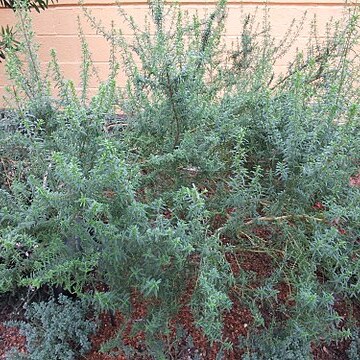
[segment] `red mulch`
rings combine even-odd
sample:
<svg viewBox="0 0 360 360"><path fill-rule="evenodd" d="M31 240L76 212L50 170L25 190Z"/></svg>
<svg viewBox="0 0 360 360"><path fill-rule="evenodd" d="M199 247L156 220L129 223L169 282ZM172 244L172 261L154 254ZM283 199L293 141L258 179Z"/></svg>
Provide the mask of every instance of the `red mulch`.
<svg viewBox="0 0 360 360"><path fill-rule="evenodd" d="M112 317L107 313L100 314L100 324L96 333L91 337L92 349L90 353L86 355L86 360L145 360L149 358L141 354L145 351L145 334L141 331L133 333L133 325L146 319L148 305L135 290L131 295L132 309L130 320L126 321L123 315L118 312ZM170 322L170 333L166 335L159 334L159 338L168 340L168 344L172 344L169 349L173 359L188 360L195 357L206 360L215 360L219 350L219 344L210 345L203 333L194 324L194 318L189 303L196 281L192 281L183 295L179 312ZM223 334L223 339L230 342L234 345L233 349L225 351L224 360L240 360L244 351L236 346L240 335L246 336L253 320L250 310L241 303L241 290L235 288L230 291L229 296L233 304L231 309L223 314L224 323ZM240 251L226 254L226 258L234 275L239 275L240 271L252 272L256 275L249 287L256 288L266 278L270 276L274 269L271 257L263 252ZM6 327L2 324L9 318L0 318L0 359L5 359L5 353L14 347L25 353L25 338L19 334L19 329ZM345 353L350 341L345 340L337 343L315 345L311 348L315 360L347 360ZM116 336L122 328L122 341L124 345L134 350L136 354L127 359L122 349L113 348L113 354L104 354L99 351L102 344ZM338 301L334 306L335 310L345 319L339 323L339 328L343 327L347 318L357 319L360 327L360 305L348 304L343 301ZM277 300L279 306L284 305L290 309L295 304L291 299L291 288L287 283L283 282L275 286L278 291ZM266 241L271 239L273 230L263 227L253 229L254 234ZM190 335L193 342L193 347L184 339L179 339L176 343L176 325L180 325L184 329L185 335ZM227 216L218 215L214 217L213 227L217 228L223 225ZM278 311L275 303L273 312L279 321L287 321L287 316L282 312ZM360 173L350 179L350 186L360 186ZM269 318L266 309L260 309L267 325ZM189 260L196 263L199 259L195 256ZM231 242L225 237L221 240L225 243ZM168 211L165 215L171 218L172 212ZM233 209L227 212L229 216ZM320 269L318 276L322 276ZM108 291L105 287L102 291Z"/></svg>
<svg viewBox="0 0 360 360"><path fill-rule="evenodd" d="M351 177L349 182L350 186L355 187L360 187L360 173L359 173L356 175Z"/></svg>
<svg viewBox="0 0 360 360"><path fill-rule="evenodd" d="M233 349L228 351L225 353L226 359L231 360L235 360L240 359L243 354L243 350L237 347L238 341L238 336L246 336L248 331L248 327L252 324L253 320L250 310L242 305L239 300L239 296L233 290L229 296L233 304L233 305L229 312L224 314L224 328L223 332L225 340L230 341L234 345Z"/></svg>
<svg viewBox="0 0 360 360"><path fill-rule="evenodd" d="M121 314L117 312L114 316L113 322L109 313L104 313L99 316L100 324L96 334L91 337L92 349L90 353L85 356L89 360L127 360L125 356L121 353L116 356L112 356L105 354L99 352L101 345L115 336L119 328L124 320Z"/></svg>
<svg viewBox="0 0 360 360"><path fill-rule="evenodd" d="M252 252L248 251L246 252L242 252L238 254L237 253L238 261L240 264L241 269L250 272L255 272L260 280L270 276L273 270L272 265L272 258L267 254L263 252Z"/></svg>
<svg viewBox="0 0 360 360"><path fill-rule="evenodd" d="M100 324L96 333L91 337L92 349L90 353L86 355L86 360L149 360L146 355L145 336L144 332L140 331L133 333L133 324L145 320L147 313L148 303L143 300L139 294L134 291L131 296L132 310L130 320L126 321L123 315L117 311L112 318L109 313L102 313L99 318ZM211 346L203 333L194 324L194 318L189 304L196 282L191 280L182 298L180 310L170 323L170 335L158 335L170 345L169 350L173 359L186 360L196 358L207 360L215 360L219 350L219 345L215 343ZM223 339L233 344L233 349L225 351L224 360L240 360L243 354L243 350L237 346L239 336L246 336L249 328L253 323L253 319L249 309L241 303L241 289L234 288L230 291L229 296L233 304L231 309L223 314L224 323L223 334ZM253 288L257 287L263 279L269 277L273 270L272 260L270 256L262 252L244 251L225 255L235 276L243 271L256 273L255 280L249 285ZM5 359L5 353L14 347L26 353L25 338L19 334L19 329L6 327L2 324L9 318L2 317L0 323L0 359ZM340 342L327 344L322 343L311 346L314 359L319 360L347 360L346 351L351 341L345 340ZM349 317L357 319L360 326L360 305L358 306L340 300L335 303L334 308L344 319L338 324L339 329L345 326L345 320ZM101 345L117 335L122 328L122 341L124 345L134 350L134 354L128 359L121 348L114 348L111 355L100 352ZM291 288L287 283L283 282L278 284L276 288L279 292L277 296L278 305L286 305L289 309L295 304L291 299ZM280 322L288 319L286 314L277 310L275 303L272 312ZM180 325L186 334L184 339L176 339L176 325ZM266 308L259 308L265 320L265 327L269 321ZM186 336L191 336L193 343L192 347L186 340ZM258 231L257 235L266 238L269 234ZM105 287L102 291L108 291Z"/></svg>
<svg viewBox="0 0 360 360"><path fill-rule="evenodd" d="M17 348L20 352L25 353L26 351L26 340L24 336L21 336L18 328L5 326L4 323L9 320L8 316L2 316L0 324L0 359L4 359L7 352L13 348Z"/></svg>

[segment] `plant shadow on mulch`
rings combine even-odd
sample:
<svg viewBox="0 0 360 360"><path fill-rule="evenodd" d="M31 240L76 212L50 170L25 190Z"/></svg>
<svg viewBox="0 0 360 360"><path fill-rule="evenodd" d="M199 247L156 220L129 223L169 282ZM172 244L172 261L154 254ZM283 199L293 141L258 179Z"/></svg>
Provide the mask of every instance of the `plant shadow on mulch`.
<svg viewBox="0 0 360 360"><path fill-rule="evenodd" d="M8 306L3 306L0 312L0 359L6 359L5 354L13 348L19 349L18 350L23 353L26 353L26 338L23 336L21 336L19 329L15 327L9 327L5 325L6 322L12 320L17 320L22 318L21 314L14 312L12 308Z"/></svg>
<svg viewBox="0 0 360 360"><path fill-rule="evenodd" d="M91 338L92 350L84 357L89 360L147 360L153 359L146 354L145 335L142 331L135 332L133 328L135 323L144 319L147 313L147 305L137 293L133 291L132 298L132 312L130 320L126 321L122 314L117 312L113 315L107 312L100 314L98 327L96 332ZM197 359L216 360L219 349L218 344L209 345L205 337L194 324L194 319L189 304L190 298L195 286L190 283L182 299L182 305L177 315L170 324L170 335L168 335L168 342L173 344L170 350L169 359L188 360ZM240 360L245 351L237 346L239 336L247 336L249 326L254 322L250 310L240 303L238 295L234 289L229 295L234 306L224 315L224 325L223 334L234 346L232 350L226 350L223 357L224 360ZM23 320L23 313L9 306L3 306L0 313L0 359L6 359L6 354L10 349L15 348L26 354L26 338L22 336L17 328L5 326L5 322L11 320ZM242 270L255 272L260 279L268 277L272 271L270 258L264 253L240 252L226 256L235 274ZM325 343L312 346L313 360L349 360L346 351L350 345L351 340L343 340L338 342ZM340 328L344 327L350 317L360 327L360 304L346 302L339 299L333 307L343 319L339 325ZM123 349L114 347L111 354L103 353L100 350L103 344L117 336L120 330L122 334L121 343L127 348L127 352L132 354L126 356ZM294 305L288 298L289 294L288 284L282 283L277 286L279 303L290 307ZM175 339L176 325L180 325L184 331L185 337L179 340ZM266 322L271 318L266 309L260 309ZM279 311L279 321L287 321ZM254 287L258 286L255 281ZM193 340L188 342L189 337Z"/></svg>

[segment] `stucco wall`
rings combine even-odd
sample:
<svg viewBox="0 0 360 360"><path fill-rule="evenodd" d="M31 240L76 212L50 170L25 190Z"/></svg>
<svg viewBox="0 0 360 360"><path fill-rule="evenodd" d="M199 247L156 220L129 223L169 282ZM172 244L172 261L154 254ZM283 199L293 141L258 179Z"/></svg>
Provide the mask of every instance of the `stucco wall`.
<svg viewBox="0 0 360 360"><path fill-rule="evenodd" d="M82 8L78 5L77 0L59 0L58 4L50 6L46 11L39 14L34 11L32 13L34 26L38 40L41 45L40 52L41 61L45 66L49 59L50 48L55 48L62 68L66 77L79 82L79 65L81 61L81 48L78 33L77 17L80 16L83 29L88 41L100 78L106 78L108 67L109 49L106 41L91 28L84 17ZM300 19L306 10L308 23L316 13L320 33L324 33L324 25L332 17L340 17L344 7L344 2L340 0L309 1L283 0L273 1L267 1L269 7L273 33L278 39L283 36L293 18ZM231 43L240 32L242 24L241 19L244 13L253 13L257 7L261 6L265 3L261 1L236 1L228 1L228 16L226 32L226 42ZM84 4L88 7L97 18L102 20L104 24L109 25L113 19L116 25L123 29L124 33L130 36L131 32L124 25L117 13L117 7L114 0L84 0ZM119 1L126 12L133 16L138 23L142 23L147 9L146 1L140 0L131 0L129 1ZM181 0L182 6L187 9L201 13L208 11L214 6L214 1L204 0L193 1L187 0ZM0 24L14 24L15 18L13 12L8 9L0 8ZM4 85L8 84L4 69L4 62L0 66L0 97L4 93ZM294 46L304 47L309 26L305 26ZM278 66L279 71L286 66L289 60L289 55L279 61ZM91 86L94 91L97 83L92 81ZM122 76L120 83L124 81Z"/></svg>

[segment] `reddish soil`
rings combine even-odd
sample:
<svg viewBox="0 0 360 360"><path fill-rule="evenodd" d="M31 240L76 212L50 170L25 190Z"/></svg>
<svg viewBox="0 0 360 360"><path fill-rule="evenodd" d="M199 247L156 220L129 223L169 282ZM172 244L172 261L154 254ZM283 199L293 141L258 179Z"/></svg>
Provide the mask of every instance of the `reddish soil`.
<svg viewBox="0 0 360 360"><path fill-rule="evenodd" d="M145 320L149 304L144 301L139 294L134 291L131 296L132 308L130 320L126 320L124 316L117 311L112 317L109 313L102 313L99 318L100 322L97 332L91 337L92 351L84 357L89 360L151 360L146 356L145 335L142 331L135 331L134 324ZM195 358L207 360L215 360L220 348L216 343L211 345L204 335L194 324L194 318L189 303L196 282L191 280L182 298L179 313L170 321L170 333L166 335L158 334L168 345L169 359L184 360L190 360ZM243 350L237 346L239 336L247 336L249 327L253 326L253 319L250 311L241 301L241 289L234 288L230 291L229 296L233 304L231 309L223 314L224 323L223 334L223 339L233 344L233 349L225 351L224 360L240 360L243 354ZM242 270L254 274L254 278L249 288L255 288L261 284L263 280L271 275L273 271L272 257L263 252L240 251L234 254L225 255L235 276L239 275ZM281 282L275 287L279 292L271 310L272 314L279 322L288 321L288 314L283 311L284 306L290 310L295 305L291 297L292 288L285 282ZM349 345L349 341L342 341L337 343L313 345L312 352L315 360L346 360L346 350ZM25 338L21 336L16 328L6 328L1 322L8 320L3 318L0 323L0 359L5 359L4 354L13 346L25 352ZM356 319L360 327L360 306L338 300L334 306L335 310L345 319L338 324L339 328L343 328L348 318ZM132 356L126 357L122 349L114 347L111 355L99 352L102 344L116 336L119 331L122 331L122 342L131 352ZM266 240L271 235L271 231L255 229L256 235ZM260 310L265 320L265 327L270 323L269 309L262 307ZM184 334L183 339L176 339L176 326L183 328ZM190 335L192 339L192 344L186 340ZM190 260L196 263L199 259L195 257ZM107 292L107 287L102 290Z"/></svg>
<svg viewBox="0 0 360 360"><path fill-rule="evenodd" d="M11 313L9 309L2 309L0 316L0 359L4 359L7 352L13 348L17 349L21 352L26 352L26 346L25 348L26 341L25 337L21 336L18 328L14 327L8 327L4 325L5 322L10 320L10 315Z"/></svg>
<svg viewBox="0 0 360 360"><path fill-rule="evenodd" d="M21 336L18 329L16 328L10 327L6 327L2 324L0 324L0 359L5 359L5 355L10 349L15 348L22 352L26 352L25 344L26 340L25 337Z"/></svg>
<svg viewBox="0 0 360 360"><path fill-rule="evenodd" d="M355 187L360 187L360 173L359 173L356 175L351 177L349 182L350 186Z"/></svg>
<svg viewBox="0 0 360 360"><path fill-rule="evenodd" d="M253 320L250 310L242 305L240 302L238 294L234 290L229 296L233 304L233 305L230 311L224 314L224 340L230 341L234 345L233 349L228 351L225 353L226 359L231 360L235 360L240 359L243 354L243 350L236 346L238 343L238 339L240 335L245 336L247 335L248 329L251 324Z"/></svg>
<svg viewBox="0 0 360 360"><path fill-rule="evenodd" d="M210 345L209 342L202 332L194 325L195 321L189 304L194 288L195 281L189 281L189 284L181 300L181 305L177 315L170 321L170 332L167 336L163 335L160 337L170 345L169 350L173 359L182 360L188 360L196 357L205 360L215 360L219 350L219 344ZM86 357L91 360L108 360L112 359L127 360L124 354L118 349L118 353L114 356L106 355L99 353L100 345L106 340L112 338L121 327L125 328L122 339L124 345L136 350L139 355L132 355L131 360L148 358L141 356L141 352L145 349L145 334L141 332L131 335L131 332L134 322L143 320L147 313L147 304L141 300L140 296L134 292L132 298L131 297L133 310L130 321L126 323L123 317L119 313L115 317L115 326L111 325L111 320L109 315L103 314L101 318L102 323L96 335L92 337L93 348L91 354ZM229 294L233 304L232 308L223 315L224 320L223 339L229 341L236 345L240 335L246 336L249 327L252 322L252 317L250 311L240 303L239 297L235 289ZM265 272L261 263L268 260L264 254L257 254L247 253L228 258L231 266L235 272L240 270L239 265L249 271L254 271L264 275L269 275L269 268ZM235 346L233 350L229 350L225 354L227 360L236 360L241 358L243 351ZM185 335L183 339L176 339L176 326L179 325L184 331ZM189 335L192 340L192 344L188 343L186 339ZM196 262L197 259L191 259Z"/></svg>
<svg viewBox="0 0 360 360"><path fill-rule="evenodd" d="M99 316L100 324L96 334L91 337L92 349L90 353L85 356L89 360L111 360L115 359L120 360L126 360L126 357L119 350L119 354L116 356L112 356L104 354L99 351L102 344L109 340L115 336L120 327L123 322L123 318L120 313L116 313L113 320L109 313L104 313Z"/></svg>

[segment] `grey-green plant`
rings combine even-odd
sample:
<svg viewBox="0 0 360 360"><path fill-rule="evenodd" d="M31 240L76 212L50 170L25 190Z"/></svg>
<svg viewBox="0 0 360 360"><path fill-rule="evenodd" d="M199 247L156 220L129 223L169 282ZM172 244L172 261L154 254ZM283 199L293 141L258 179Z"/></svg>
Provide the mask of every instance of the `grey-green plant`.
<svg viewBox="0 0 360 360"><path fill-rule="evenodd" d="M253 320L248 331L259 343L248 342L248 356L258 356L260 349L272 349L274 359L284 353L297 354L318 340L331 341L352 336L350 326L340 327L341 318L333 305L340 299L350 302L359 302L360 188L354 185L360 163L360 112L358 78L360 66L356 48L359 42L359 11L357 7L347 9L342 20L329 22L324 38L318 35L316 18L310 23L311 35L306 49L299 50L284 75L275 75L275 64L290 48L306 20L294 22L280 41L273 38L266 10L260 22L257 16L244 16L242 31L233 47L226 48L223 41L227 11L226 4L221 2L204 17L187 13L177 4L169 6L160 1L151 1L145 27L141 27L120 7L120 15L134 35L131 40L115 27L107 29L86 9L85 14L90 24L110 43L109 79L100 84L97 96L88 97L89 79L94 73L86 40L82 34L83 62L80 85L64 78L55 53L45 74L41 71L28 15L19 11L20 27L26 34L20 45L29 60L25 63L16 52L8 50L7 69L14 88L9 86L14 112L2 121L4 130L0 135L1 181L0 206L0 293L16 292L18 288L57 286L92 301L100 309L118 309L129 318L131 311L131 297L134 291L148 302L148 314L136 326L147 333L149 355L159 356L158 332L164 332L181 305L182 296L193 283L189 301L196 324L210 342L219 342L222 348L230 346L223 335L223 314L233 306L228 293L235 294L242 305L252 311ZM267 255L270 276L262 277L240 267L240 273L235 273L226 258L244 253ZM288 305L279 301L279 284L288 287ZM120 89L116 83L119 70L127 75L126 87ZM97 284L107 284L108 292L97 291ZM51 96L51 83L56 85L58 96Z"/></svg>
<svg viewBox="0 0 360 360"><path fill-rule="evenodd" d="M355 329L352 334L352 337L350 345L346 352L347 356L348 356L349 360L354 360L358 358L360 351L360 342L359 329Z"/></svg>
<svg viewBox="0 0 360 360"><path fill-rule="evenodd" d="M2 23L1 27L0 38L1 38L0 43L0 61L5 59L5 53L6 49L17 49L17 45L20 43L16 39L16 35L13 28L8 25L4 26ZM26 2L26 7L29 11L34 8L38 13L39 12L48 8L49 2L48 0L35 0L33 1ZM15 0L1 0L0 3L1 7L13 9L15 11L19 8L19 3ZM54 4L55 0L52 1Z"/></svg>
<svg viewBox="0 0 360 360"><path fill-rule="evenodd" d="M54 360L73 360L87 353L91 348L91 344L89 336L94 333L96 327L95 322L87 319L89 307L86 303L79 301L75 301L61 294L57 300L52 299L46 302L34 303L27 306L25 313L25 321L13 321L6 324L9 326L17 326L20 330L20 334L26 337L26 353L21 353L15 349L9 352L6 356L7 359L11 359L22 358L30 360L41 360L45 359Z"/></svg>

